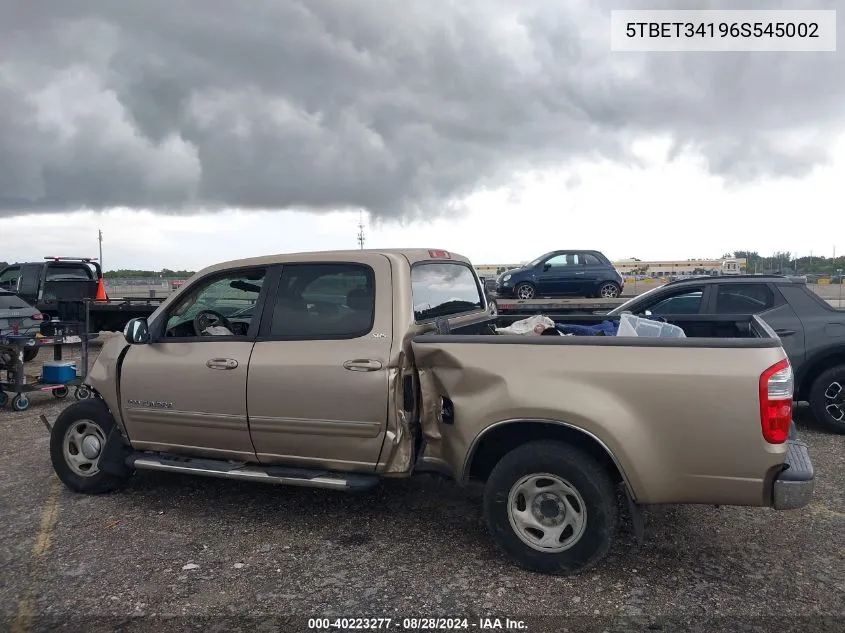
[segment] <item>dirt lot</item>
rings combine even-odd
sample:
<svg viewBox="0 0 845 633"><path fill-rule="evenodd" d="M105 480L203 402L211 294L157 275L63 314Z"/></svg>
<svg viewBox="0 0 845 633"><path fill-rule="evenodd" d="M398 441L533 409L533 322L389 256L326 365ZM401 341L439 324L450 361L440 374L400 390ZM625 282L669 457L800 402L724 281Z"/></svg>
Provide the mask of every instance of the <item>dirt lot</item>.
<svg viewBox="0 0 845 633"><path fill-rule="evenodd" d="M477 491L464 491L435 478L387 482L376 491L359 496L147 472L137 474L124 492L98 497L75 495L55 481L48 455L48 434L38 415L53 419L65 404L39 394L27 412L0 411L0 604L1 630L122 630L309 630L307 618L324 616L393 618L390 629L407 630L403 617L470 617L468 630L482 630L478 617L503 618L524 619L524 631L632 630L770 630L790 624L798 631L842 630L845 616L845 438L820 431L799 413L799 434L810 446L818 478L814 503L809 508L791 512L722 507L656 507L648 512L647 543L639 548L625 525L610 555L599 568L576 578L555 578L525 572L508 564L493 547L482 523ZM722 618L701 629L683 628L684 622ZM279 615L298 617L284 623L270 618ZM602 618L623 618L612 625Z"/></svg>

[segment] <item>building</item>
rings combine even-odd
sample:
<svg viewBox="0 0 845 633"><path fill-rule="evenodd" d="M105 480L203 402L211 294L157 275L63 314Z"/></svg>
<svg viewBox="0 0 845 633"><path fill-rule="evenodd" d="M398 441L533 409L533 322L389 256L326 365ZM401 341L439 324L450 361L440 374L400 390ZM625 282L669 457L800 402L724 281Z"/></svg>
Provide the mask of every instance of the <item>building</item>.
<svg viewBox="0 0 845 633"><path fill-rule="evenodd" d="M632 258L612 262L616 269L624 276L671 277L679 277L695 275L711 275L715 274L730 275L745 273L746 258L712 259L664 260L652 260L648 261Z"/></svg>

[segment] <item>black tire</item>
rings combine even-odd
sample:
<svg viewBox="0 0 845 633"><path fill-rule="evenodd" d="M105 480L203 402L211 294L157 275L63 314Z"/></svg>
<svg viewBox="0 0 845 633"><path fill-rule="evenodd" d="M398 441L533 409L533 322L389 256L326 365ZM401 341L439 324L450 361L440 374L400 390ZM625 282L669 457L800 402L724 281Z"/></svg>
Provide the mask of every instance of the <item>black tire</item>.
<svg viewBox="0 0 845 633"><path fill-rule="evenodd" d="M536 298L536 289L532 283L526 282L521 282L514 287L514 294L515 298L520 299L530 300ZM524 294L528 295L524 297L520 296L522 290L523 295Z"/></svg>
<svg viewBox="0 0 845 633"><path fill-rule="evenodd" d="M95 435L99 437L101 451L110 432L115 425L114 419L102 401L98 399L91 399L71 404L58 416L52 428L50 442L50 455L54 470L61 481L73 491L88 494L100 494L117 490L124 486L129 477L119 477L91 469L92 474L82 475L77 473L65 458L64 447L66 435L76 425L80 425L80 430L88 430L91 423L101 431Z"/></svg>
<svg viewBox="0 0 845 633"><path fill-rule="evenodd" d="M614 282L605 282L601 284L601 285L597 294L598 298L617 298L621 293L621 287Z"/></svg>
<svg viewBox="0 0 845 633"><path fill-rule="evenodd" d="M30 362L38 356L39 350L38 348L25 348L23 352L23 356L24 362Z"/></svg>
<svg viewBox="0 0 845 633"><path fill-rule="evenodd" d="M52 390L52 394L55 398L60 400L66 398L69 393L69 388L65 386L61 387L58 387Z"/></svg>
<svg viewBox="0 0 845 633"><path fill-rule="evenodd" d="M816 420L830 431L841 434L845 434L845 365L839 365L825 371L816 378L810 390L809 397L809 403ZM839 412L835 414L830 411L835 410L838 406ZM839 390L835 389L838 384Z"/></svg>
<svg viewBox="0 0 845 633"><path fill-rule="evenodd" d="M618 506L612 479L603 467L587 454L564 443L552 441L536 441L519 446L505 455L494 468L486 483L484 498L484 512L488 528L495 543L508 557L519 565L532 571L557 575L567 575L579 573L595 565L607 555L618 528ZM583 500L586 518L581 536L567 550L551 553L541 551L527 544L511 524L508 507L511 490L526 476L541 474L554 475L575 490Z"/></svg>

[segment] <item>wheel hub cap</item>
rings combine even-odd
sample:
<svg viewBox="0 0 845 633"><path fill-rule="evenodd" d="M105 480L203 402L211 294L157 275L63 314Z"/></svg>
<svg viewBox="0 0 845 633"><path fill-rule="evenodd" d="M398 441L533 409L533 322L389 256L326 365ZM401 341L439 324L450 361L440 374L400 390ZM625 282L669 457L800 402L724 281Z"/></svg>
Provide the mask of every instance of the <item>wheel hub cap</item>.
<svg viewBox="0 0 845 633"><path fill-rule="evenodd" d="M83 439L81 448L83 455L87 458L92 460L98 457L100 453L101 447L99 439L92 435L88 435Z"/></svg>
<svg viewBox="0 0 845 633"><path fill-rule="evenodd" d="M825 401L826 399L825 408L826 412L836 421L842 421L845 417L845 390L841 383L837 382L832 382L824 392Z"/></svg>
<svg viewBox="0 0 845 633"><path fill-rule="evenodd" d="M511 526L518 537L531 548L545 552L559 552L567 550L580 540L586 528L586 508L582 497L572 484L556 475L548 474L535 474L523 477L513 485L508 497L508 516Z"/></svg>

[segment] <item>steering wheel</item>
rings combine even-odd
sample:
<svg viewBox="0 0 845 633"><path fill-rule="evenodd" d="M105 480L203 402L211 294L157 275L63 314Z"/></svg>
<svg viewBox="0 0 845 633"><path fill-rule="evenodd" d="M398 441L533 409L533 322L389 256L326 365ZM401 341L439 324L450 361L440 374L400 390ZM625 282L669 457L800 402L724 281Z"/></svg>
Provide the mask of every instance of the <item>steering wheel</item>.
<svg viewBox="0 0 845 633"><path fill-rule="evenodd" d="M205 309L197 313L193 320L193 326L197 336L207 336L203 332L209 327L217 325L225 327L232 332L232 324L225 316L213 310Z"/></svg>

